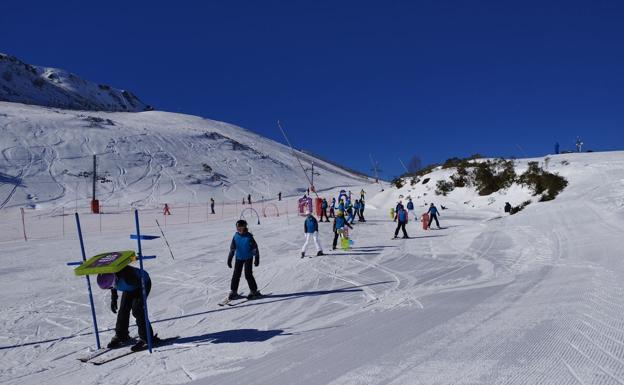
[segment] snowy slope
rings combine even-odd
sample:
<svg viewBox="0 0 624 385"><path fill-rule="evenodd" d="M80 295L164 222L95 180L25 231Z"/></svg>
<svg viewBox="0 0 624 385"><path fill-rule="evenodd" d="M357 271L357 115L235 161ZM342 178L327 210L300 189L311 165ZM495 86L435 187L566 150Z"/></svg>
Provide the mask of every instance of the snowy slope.
<svg viewBox="0 0 624 385"><path fill-rule="evenodd" d="M569 186L553 201L532 204L515 216L502 215L499 201L463 204L464 196L448 197L441 218L443 230L423 231L417 223L407 225L412 239L390 241L395 225L388 217L387 208L393 206L400 192L387 190L375 196L372 186L366 187L370 203L366 212L368 223L356 225L352 233L356 246L351 250L330 252L330 224L320 223L320 237L328 256L300 259L301 220L294 217L269 218L251 228L263 253L260 267L255 269L256 278L267 298L233 307L220 308L215 304L228 292L230 271L224 264L233 230L233 217L199 226L185 225L165 228L177 258L172 261L160 240L145 244L145 251L160 256L147 264L154 283L149 303L155 330L162 336L181 335L176 344L158 348L152 355L141 353L98 367L80 363L75 359L94 345L84 279L74 277L64 262L80 258L77 239L4 243L0 271L0 328L0 378L2 383L21 384L266 384L618 384L624 383L624 324L621 316L624 305L624 265L621 242L624 229L624 152L558 155L551 169L568 178ZM134 248L126 231L86 237L87 255L113 249ZM95 299L103 341L110 339L115 320L105 292L96 291ZM119 222L129 222L128 216L119 216ZM241 290L248 291L243 279Z"/></svg>
<svg viewBox="0 0 624 385"><path fill-rule="evenodd" d="M116 89L104 84L96 84L82 79L76 75L61 69L34 66L23 62L14 57L0 53L0 101L6 101L53 107L80 110L117 111L138 112L152 108L142 102L129 91Z"/></svg>
<svg viewBox="0 0 624 385"><path fill-rule="evenodd" d="M246 130L229 124L187 115L155 111L136 113L87 112L55 109L12 103L0 102L0 208L27 205L31 207L44 208L79 201L81 206L87 204L91 197L92 156L97 155L98 171L97 196L104 206L113 204L154 205L160 202L177 203L205 203L212 197L239 201L249 193L255 202L264 197L275 197L280 190L284 195L298 194L309 185L299 165L287 147ZM338 186L366 183L366 178L305 154L298 153L307 168L313 160L320 175L315 176L315 185L320 189Z"/></svg>

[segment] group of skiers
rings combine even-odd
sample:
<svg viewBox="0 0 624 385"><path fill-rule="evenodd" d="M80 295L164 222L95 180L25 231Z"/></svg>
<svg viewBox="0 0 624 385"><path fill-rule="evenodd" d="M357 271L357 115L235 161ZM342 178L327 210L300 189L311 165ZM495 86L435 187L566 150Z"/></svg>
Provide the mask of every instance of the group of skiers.
<svg viewBox="0 0 624 385"><path fill-rule="evenodd" d="M401 201L398 202L393 211L394 219L397 223L397 226L394 234L394 238L398 238L399 231L403 232L403 238L409 238L406 230L406 226L410 217L417 218L415 211L414 204L411 198L408 198L407 207L404 207ZM433 221L435 220L437 228L441 228L438 220L439 212L434 203L431 203L426 214L423 215L423 221L427 220L426 228L430 228Z"/></svg>
<svg viewBox="0 0 624 385"><path fill-rule="evenodd" d="M145 286L145 296L150 295L151 281L149 274L134 267L128 265L118 272L109 274L98 274L97 279L98 286L103 289L110 289L111 297L111 311L118 314L114 336L108 344L108 348L116 348L133 341L128 332L130 312L134 316L138 329L139 339L130 349L137 351L146 349L148 332L150 334L153 344L157 345L160 341L150 326L146 327L141 286L141 278ZM247 221L241 219L236 222L236 231L230 243L227 266L233 269L228 300L233 300L241 297L238 293L239 282L243 271L250 290L246 298L251 299L262 297L252 271L254 266L259 266L260 260L258 244L248 229ZM324 217L327 223L333 217L332 231L334 235L331 249L336 250L338 239L345 236L357 216L359 222L367 222L364 218L365 200L365 191L362 190L359 198L351 205L351 191L347 194L342 192L338 199L332 198L331 205L323 198L321 205L321 222ZM308 209L304 222L305 239L301 252L301 258L305 257L305 253L311 239L313 240L318 256L324 255L319 239L319 228L317 220ZM413 202L409 198L406 209L400 200L394 209L395 215L394 219L398 224L393 238L397 238L399 231L403 231L403 238L409 238L406 227L410 213L413 217L414 207ZM427 212L430 218L428 225L434 220L440 229L437 217L440 213L432 202ZM118 291L122 292L121 301L118 306Z"/></svg>

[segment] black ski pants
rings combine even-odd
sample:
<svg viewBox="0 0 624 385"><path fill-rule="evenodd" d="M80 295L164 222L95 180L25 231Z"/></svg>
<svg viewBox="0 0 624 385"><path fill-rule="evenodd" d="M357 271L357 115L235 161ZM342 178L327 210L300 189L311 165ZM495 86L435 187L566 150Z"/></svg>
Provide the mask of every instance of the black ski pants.
<svg viewBox="0 0 624 385"><path fill-rule="evenodd" d="M245 277L248 284L249 288L251 292L257 292L257 285L255 279L253 275L253 258L250 258L246 260L236 260L235 262L233 274L231 282L231 290L233 293L237 293L241 275L244 267Z"/></svg>
<svg viewBox="0 0 624 385"><path fill-rule="evenodd" d="M430 228L433 221L434 219L438 228L440 227L438 219L436 214L431 214L428 225Z"/></svg>
<svg viewBox="0 0 624 385"><path fill-rule="evenodd" d="M326 221L329 222L329 218L327 214L327 209L323 209L321 210L320 221L323 221L323 217L325 217Z"/></svg>
<svg viewBox="0 0 624 385"><path fill-rule="evenodd" d="M400 229L401 231L402 229L403 235L404 237L408 237L408 235L406 231L406 222L404 222L398 221L398 223L394 236L397 237Z"/></svg>
<svg viewBox="0 0 624 385"><path fill-rule="evenodd" d="M141 292L140 288L132 292L123 292L117 314L117 318L115 330L117 336L122 337L129 336L129 320L131 311L136 321L140 340L147 341L147 337L145 321L145 315ZM146 281L146 296L148 296L151 289L151 281ZM153 332L150 324L150 332L153 337Z"/></svg>

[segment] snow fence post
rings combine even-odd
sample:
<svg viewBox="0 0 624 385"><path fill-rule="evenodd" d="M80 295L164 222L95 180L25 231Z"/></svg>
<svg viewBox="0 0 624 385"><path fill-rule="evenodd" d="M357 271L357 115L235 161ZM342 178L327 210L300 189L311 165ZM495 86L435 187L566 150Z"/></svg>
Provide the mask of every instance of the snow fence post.
<svg viewBox="0 0 624 385"><path fill-rule="evenodd" d="M149 352L152 353L152 332L148 316L147 298L144 279L143 257L142 253L140 228L139 223L138 211L139 210L135 209L134 214L135 220L137 241L138 247L138 254L137 256L139 260L140 270L141 293L143 302L146 331L148 348Z"/></svg>
<svg viewBox="0 0 624 385"><path fill-rule="evenodd" d="M93 323L96 339L96 343L97 349L101 349L99 334L94 304L91 285L89 275L85 275L87 283L89 297ZM79 214L75 212L75 217L78 233L80 244L83 262L86 261L86 256L84 246L79 216Z"/></svg>

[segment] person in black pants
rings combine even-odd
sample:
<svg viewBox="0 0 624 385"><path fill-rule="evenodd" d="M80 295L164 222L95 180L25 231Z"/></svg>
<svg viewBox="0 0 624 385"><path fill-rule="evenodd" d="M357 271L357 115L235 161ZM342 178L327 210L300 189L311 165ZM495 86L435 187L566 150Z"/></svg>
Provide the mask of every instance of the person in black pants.
<svg viewBox="0 0 624 385"><path fill-rule="evenodd" d="M260 297L261 293L258 290L257 284L253 275L252 264L259 267L259 251L258 246L252 234L248 232L247 223L245 220L240 220L235 223L237 231L232 240L230 247L227 264L229 268L232 268L232 260L236 255L234 269L231 281L231 290L228 299L234 299L238 297L238 287L243 268L245 273L245 277L251 293L246 297L252 299Z"/></svg>
<svg viewBox="0 0 624 385"><path fill-rule="evenodd" d="M433 221L434 219L439 230L440 228L440 227L438 219L439 212L433 203L431 203L428 212L430 217L428 225L428 228L430 228Z"/></svg>
<svg viewBox="0 0 624 385"><path fill-rule="evenodd" d="M215 202L213 198L210 199L211 214L215 214L214 208L215 204Z"/></svg>
<svg viewBox="0 0 624 385"><path fill-rule="evenodd" d="M320 219L319 221L323 222L323 216L324 218L325 216L326 222L330 222L327 213L328 204L326 199L324 197L321 203L321 212Z"/></svg>
<svg viewBox="0 0 624 385"><path fill-rule="evenodd" d="M111 289L111 311L117 314L117 318L115 330L115 334L107 346L110 348L117 348L131 340L129 333L129 324L130 314L131 312L136 321L139 336L139 340L132 349L137 350L143 349L147 343L147 333L143 301L141 290L141 270L128 265L116 273L104 274L98 274L97 279L98 285L103 289ZM144 270L143 279L145 286L146 299L150 292L151 288L151 280L148 273ZM154 335L150 324L149 330L154 344L158 343L158 338ZM121 302L118 307L118 291L122 292Z"/></svg>
<svg viewBox="0 0 624 385"><path fill-rule="evenodd" d="M408 221L408 215L406 210L402 207L400 207L395 216L395 220L397 220L397 227L395 231L394 238L397 238L400 229L402 230L404 239L409 237L406 231L406 227L405 227Z"/></svg>

